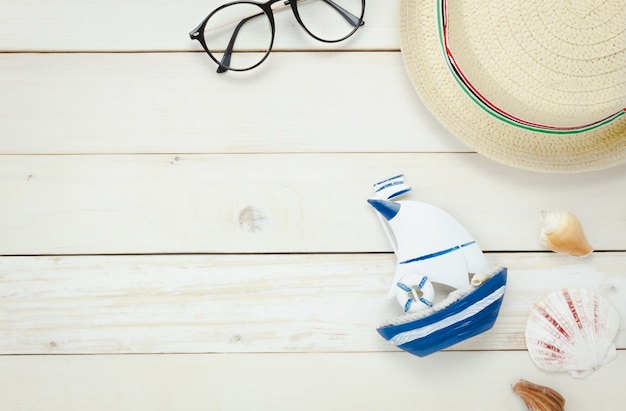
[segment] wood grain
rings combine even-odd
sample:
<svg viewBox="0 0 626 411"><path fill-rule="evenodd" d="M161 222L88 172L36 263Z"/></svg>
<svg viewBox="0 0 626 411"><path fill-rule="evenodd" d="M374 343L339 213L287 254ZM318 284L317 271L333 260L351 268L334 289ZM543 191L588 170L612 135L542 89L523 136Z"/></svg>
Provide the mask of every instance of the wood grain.
<svg viewBox="0 0 626 411"><path fill-rule="evenodd" d="M578 215L592 244L598 250L626 250L625 191L626 173L607 171L577 176L575 185L564 175L535 175L499 165L476 154L383 154L132 155L74 156L0 156L0 192L6 193L0 204L0 254L100 254L191 253L379 252L391 250L373 210L366 202L374 182L403 171L414 190L407 198L427 202L442 208L459 220L474 236L483 249L490 251L542 251L538 241L541 224L541 210L568 209Z"/></svg>
<svg viewBox="0 0 626 411"><path fill-rule="evenodd" d="M0 51L51 51L56 52L79 51L201 51L200 44L190 41L189 34L212 10L227 2L220 0L195 0L175 2L139 0L131 3L122 1L93 0L86 2L70 2L63 0L38 1L34 0L11 0L0 3L0 14L3 18L3 23L0 27ZM341 50L386 49L399 49L397 24L399 9L397 2L368 1L366 6L365 25L349 40L336 44L326 45L311 38L301 29L290 11L275 13L276 23L275 50L307 49L337 49Z"/></svg>
<svg viewBox="0 0 626 411"><path fill-rule="evenodd" d="M301 52L272 55L266 63L252 72L216 75L214 63L201 53L45 54L0 54L0 142L0 154L174 153L409 152L470 151L435 120L422 105L405 74L400 52L331 53Z"/></svg>
<svg viewBox="0 0 626 411"><path fill-rule="evenodd" d="M367 1L366 24L348 41L326 46L307 37L288 12L277 15L274 51L263 65L252 72L217 75L213 64L187 33L222 0L164 1L123 1L12 0L0 2L0 323L0 410L102 411L228 410L357 410L416 409L486 411L525 409L510 387L521 377L554 388L566 397L568 411L613 411L623 409L626 365L626 166L580 175L544 175L502 166L473 152L443 128L421 103L405 73L398 38L399 2ZM398 314L396 303L384 299L396 260L367 199L375 182L402 172L414 190L407 198L432 203L454 215L476 238L492 264L509 267L509 283L499 319L492 330L424 360L396 350L376 334L375 327L384 319ZM524 346L524 326L530 308L548 292L564 287L587 287L606 297L619 310L618 358L584 380L543 372L533 365ZM578 260L543 250L538 243L541 210L569 209L579 217L596 253Z"/></svg>
<svg viewBox="0 0 626 411"><path fill-rule="evenodd" d="M383 320L402 314L395 301L385 299L395 264L394 256L386 254L349 254L345 255L266 255L75 257L4 257L0 262L0 354L191 353L220 352L360 352L397 350L377 335L375 329ZM547 253L488 254L491 264L509 267L508 289L498 321L491 331L452 348L456 350L525 350L524 329L529 310L548 293L566 287L586 287L605 296L621 314L622 324L616 345L626 349L626 280L622 274L626 253L597 253L583 260Z"/></svg>
<svg viewBox="0 0 626 411"><path fill-rule="evenodd" d="M567 411L617 411L624 398L623 382L626 378L626 354L621 350L617 358L584 380L576 380L565 374L550 374L538 370L525 352L483 352L441 353L422 359L400 353L279 354L92 356L34 356L0 357L0 405L13 411L63 410L121 411L212 410L238 411L244 409L263 411L290 410L365 410L374 411L390 409L476 410L487 411L526 410L522 401L510 387L521 378L556 389L565 397Z"/></svg>

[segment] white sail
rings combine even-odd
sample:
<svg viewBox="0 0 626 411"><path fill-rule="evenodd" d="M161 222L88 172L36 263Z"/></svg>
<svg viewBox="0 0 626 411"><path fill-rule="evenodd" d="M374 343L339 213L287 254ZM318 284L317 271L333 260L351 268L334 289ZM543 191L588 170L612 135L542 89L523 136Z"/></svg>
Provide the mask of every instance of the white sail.
<svg viewBox="0 0 626 411"><path fill-rule="evenodd" d="M391 229L395 245L394 249L397 259L396 271L388 295L389 299L395 295L395 285L404 275L417 273L428 276L430 281L459 289L469 286L469 273L485 272L489 270L489 266L482 252L469 232L455 219L443 210L430 204L413 201L402 201L394 202L386 200L372 199L370 203L382 216Z"/></svg>

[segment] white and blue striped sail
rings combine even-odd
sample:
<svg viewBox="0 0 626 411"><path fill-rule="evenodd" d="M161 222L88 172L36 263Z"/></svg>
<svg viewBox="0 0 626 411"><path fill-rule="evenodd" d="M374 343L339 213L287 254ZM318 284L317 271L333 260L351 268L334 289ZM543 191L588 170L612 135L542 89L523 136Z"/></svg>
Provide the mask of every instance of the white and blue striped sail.
<svg viewBox="0 0 626 411"><path fill-rule="evenodd" d="M443 284L458 289L466 288L470 283L470 273L485 273L490 270L489 265L475 240L463 226L449 214L437 207L426 203L414 201L389 201L394 198L409 191L410 187L404 184L402 174L374 185L375 197L368 200L378 213L397 258L396 270L387 298L392 298L396 293L397 285L402 278L410 274L426 275L431 282Z"/></svg>

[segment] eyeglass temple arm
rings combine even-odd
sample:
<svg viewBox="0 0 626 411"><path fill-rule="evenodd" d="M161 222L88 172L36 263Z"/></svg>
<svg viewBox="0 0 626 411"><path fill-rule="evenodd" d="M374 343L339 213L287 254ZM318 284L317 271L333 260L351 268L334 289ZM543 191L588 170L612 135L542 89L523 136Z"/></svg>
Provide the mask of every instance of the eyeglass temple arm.
<svg viewBox="0 0 626 411"><path fill-rule="evenodd" d="M224 52L222 59L216 73L223 73L228 71L228 67L230 63L235 42L239 32L243 26L247 22L255 17L263 15L265 13L261 12L245 18L239 22L235 28L231 37L228 45Z"/></svg>
<svg viewBox="0 0 626 411"><path fill-rule="evenodd" d="M348 23L354 27L360 26L364 24L364 21L359 18L343 8L331 0L322 0L336 10Z"/></svg>

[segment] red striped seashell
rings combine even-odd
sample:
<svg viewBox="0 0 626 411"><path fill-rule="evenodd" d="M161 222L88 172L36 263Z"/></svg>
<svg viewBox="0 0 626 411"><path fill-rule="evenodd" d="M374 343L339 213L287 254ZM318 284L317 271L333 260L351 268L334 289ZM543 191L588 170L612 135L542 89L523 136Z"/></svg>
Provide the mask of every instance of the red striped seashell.
<svg viewBox="0 0 626 411"><path fill-rule="evenodd" d="M605 298L584 288L570 288L550 293L532 309L528 318L525 333L526 345L531 358L539 368L549 371L564 371L577 378L584 378L616 357L616 348L614 343L619 327L619 316L617 312Z"/></svg>

